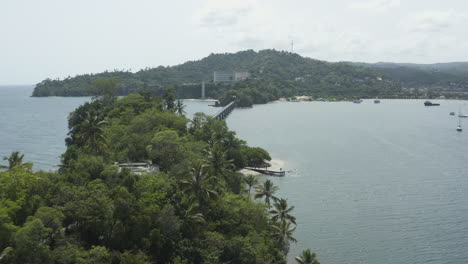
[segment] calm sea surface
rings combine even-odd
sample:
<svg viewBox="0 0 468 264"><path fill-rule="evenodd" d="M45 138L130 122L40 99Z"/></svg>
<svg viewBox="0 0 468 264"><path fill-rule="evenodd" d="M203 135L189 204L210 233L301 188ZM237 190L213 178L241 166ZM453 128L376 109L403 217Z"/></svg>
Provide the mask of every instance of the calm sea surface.
<svg viewBox="0 0 468 264"><path fill-rule="evenodd" d="M458 112L459 106L468 113L468 107L464 102L441 101L441 107L424 107L421 100L383 100L378 106L367 100L361 104L315 102L293 103L274 103L256 106L250 109L236 109L227 120L228 126L252 146L260 146L268 150L274 158L285 161L285 169L290 172L283 178L272 178L280 188L279 196L287 198L289 203L296 206L294 213L298 219L298 227L295 236L300 242L291 246L290 261L305 248L310 248L317 253L322 263L368 263L372 264L417 263L467 263L468 256L468 118L463 126L466 130L460 133L455 131L457 119L447 114L451 111ZM66 120L68 113L90 98L31 98L32 86L0 87L0 156L8 155L15 150L25 153L25 159L35 163L35 169L54 169L59 162L59 156L65 150L64 139L68 130ZM218 109L207 106L210 102L186 101L188 116L201 111L212 114Z"/></svg>
<svg viewBox="0 0 468 264"><path fill-rule="evenodd" d="M250 144L264 147L276 158L286 161L285 169L292 171L283 178L272 178L281 189L280 196L296 207L294 212L298 219L298 226L295 236L300 242L291 248L290 263L305 247L317 252L322 263L360 263L381 264L406 263L410 264L425 263L468 263L468 118L462 133L456 132L457 118L449 115L450 110L457 112L460 106L467 111L468 107L459 101L441 101L441 107L424 107L422 100L384 100L378 105L367 99L361 105L348 102L330 103L324 102L276 103L255 106L251 109L235 109L227 120L228 125Z"/></svg>

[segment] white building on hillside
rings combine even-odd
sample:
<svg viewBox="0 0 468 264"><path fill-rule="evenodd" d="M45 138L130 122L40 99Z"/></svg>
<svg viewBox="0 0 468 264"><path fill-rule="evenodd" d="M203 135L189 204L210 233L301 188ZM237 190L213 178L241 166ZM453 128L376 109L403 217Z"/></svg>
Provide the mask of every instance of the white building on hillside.
<svg viewBox="0 0 468 264"><path fill-rule="evenodd" d="M215 71L213 74L213 80L215 83L224 82L233 82L245 80L251 77L249 72L234 72L228 71L224 72L219 71Z"/></svg>

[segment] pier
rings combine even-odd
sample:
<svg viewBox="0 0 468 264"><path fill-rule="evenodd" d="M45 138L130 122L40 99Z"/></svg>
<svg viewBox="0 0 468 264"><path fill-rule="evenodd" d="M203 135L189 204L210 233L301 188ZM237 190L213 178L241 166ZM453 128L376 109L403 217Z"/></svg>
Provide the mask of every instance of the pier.
<svg viewBox="0 0 468 264"><path fill-rule="evenodd" d="M232 102L228 104L215 114L213 117L214 120L223 120L227 118L227 117L232 111L235 107L235 101L232 101Z"/></svg>
<svg viewBox="0 0 468 264"><path fill-rule="evenodd" d="M279 171L275 171L266 169L262 169L250 167L245 167L245 169L246 169L257 172L259 173L268 175L273 176L281 177L285 176L285 171L283 170Z"/></svg>

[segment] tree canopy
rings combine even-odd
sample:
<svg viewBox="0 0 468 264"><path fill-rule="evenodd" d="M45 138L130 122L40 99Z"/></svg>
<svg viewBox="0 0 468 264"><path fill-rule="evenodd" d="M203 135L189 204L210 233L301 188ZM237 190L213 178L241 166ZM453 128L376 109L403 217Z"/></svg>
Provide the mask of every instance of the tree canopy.
<svg viewBox="0 0 468 264"><path fill-rule="evenodd" d="M22 153L14 153L0 173L0 263L197 263L285 263L290 243L296 241L293 236L295 219L292 215L292 208L285 201L274 196L277 187L271 182L258 188L258 197L276 201L272 210L262 202L251 198L250 190L258 181L239 174L239 170L248 164L270 158L268 152L260 148L252 148L228 129L224 121L218 121L199 113L193 121L165 106L167 98L160 98L145 93L130 95L114 101L98 95L92 102L79 106L69 117L69 134L66 140L67 150L63 153L59 172L32 171L24 162ZM114 162L147 162L160 166L160 171L137 174L125 168L119 168Z"/></svg>

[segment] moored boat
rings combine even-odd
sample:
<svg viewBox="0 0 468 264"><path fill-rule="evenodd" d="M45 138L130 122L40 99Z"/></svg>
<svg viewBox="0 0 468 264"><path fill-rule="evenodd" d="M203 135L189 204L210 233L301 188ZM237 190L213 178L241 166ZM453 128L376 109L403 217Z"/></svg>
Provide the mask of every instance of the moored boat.
<svg viewBox="0 0 468 264"><path fill-rule="evenodd" d="M468 115L467 115L463 113L462 114L461 107L459 107L458 116L460 118L467 118L468 116Z"/></svg>
<svg viewBox="0 0 468 264"><path fill-rule="evenodd" d="M456 128L457 131L460 132L462 131L461 123L460 116L458 119L458 124Z"/></svg>
<svg viewBox="0 0 468 264"><path fill-rule="evenodd" d="M429 101L425 101L424 104L426 106L439 106L441 105L437 103L433 103Z"/></svg>

